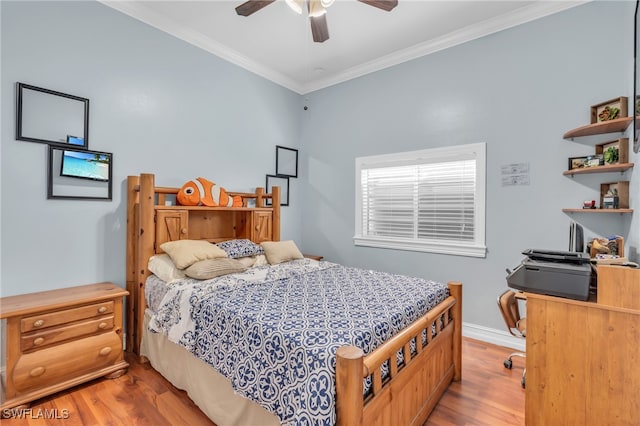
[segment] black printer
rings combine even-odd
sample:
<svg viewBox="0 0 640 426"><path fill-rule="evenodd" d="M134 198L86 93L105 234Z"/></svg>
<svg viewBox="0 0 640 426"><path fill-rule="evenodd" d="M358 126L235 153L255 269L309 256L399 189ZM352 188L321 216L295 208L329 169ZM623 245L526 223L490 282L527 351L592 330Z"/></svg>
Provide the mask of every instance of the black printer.
<svg viewBox="0 0 640 426"><path fill-rule="evenodd" d="M590 284L592 280L592 269L589 253L562 251L529 249L522 252L526 257L507 277L508 286L522 291L564 297L583 301L589 298Z"/></svg>

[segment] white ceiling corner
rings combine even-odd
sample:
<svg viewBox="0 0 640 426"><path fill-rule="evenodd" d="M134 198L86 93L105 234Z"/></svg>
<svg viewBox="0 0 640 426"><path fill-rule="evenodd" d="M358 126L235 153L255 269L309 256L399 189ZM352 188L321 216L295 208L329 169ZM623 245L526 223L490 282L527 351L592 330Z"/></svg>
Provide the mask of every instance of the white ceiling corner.
<svg viewBox="0 0 640 426"><path fill-rule="evenodd" d="M305 94L506 29L583 4L589 1L489 1L477 0L465 1L399 0L398 6L389 13L353 0L338 0L326 11L330 37L325 43L312 43L307 16L296 15L280 0L247 17L237 16L234 9L244 1L217 0L199 1L177 0L147 1L98 0L104 4L300 94Z"/></svg>

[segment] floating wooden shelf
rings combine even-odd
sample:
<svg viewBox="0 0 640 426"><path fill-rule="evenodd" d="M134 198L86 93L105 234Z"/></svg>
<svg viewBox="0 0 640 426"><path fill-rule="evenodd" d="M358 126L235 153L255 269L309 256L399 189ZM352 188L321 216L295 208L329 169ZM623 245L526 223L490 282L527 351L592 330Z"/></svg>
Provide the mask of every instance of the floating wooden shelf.
<svg viewBox="0 0 640 426"><path fill-rule="evenodd" d="M572 139L576 137L590 136L594 135L618 132L624 132L633 120L635 117L623 117L617 119L586 125L566 132L563 136L564 139Z"/></svg>
<svg viewBox="0 0 640 426"><path fill-rule="evenodd" d="M563 175L570 176L577 174L603 173L614 172L623 172L629 169L634 167L634 163L620 163L616 164L591 167L567 170L563 172Z"/></svg>
<svg viewBox="0 0 640 426"><path fill-rule="evenodd" d="M633 213L633 209L592 209L572 208L565 208L561 210L566 213L621 213L619 214Z"/></svg>

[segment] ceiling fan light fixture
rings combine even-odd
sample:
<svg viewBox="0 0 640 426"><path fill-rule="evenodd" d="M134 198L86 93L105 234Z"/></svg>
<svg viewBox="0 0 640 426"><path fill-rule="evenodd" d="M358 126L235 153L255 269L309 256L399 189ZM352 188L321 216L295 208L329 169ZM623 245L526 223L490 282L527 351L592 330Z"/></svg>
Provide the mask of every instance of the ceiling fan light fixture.
<svg viewBox="0 0 640 426"><path fill-rule="evenodd" d="M321 0L308 0L308 2L309 16L315 18L320 17L326 14L326 10L323 5L322 6Z"/></svg>
<svg viewBox="0 0 640 426"><path fill-rule="evenodd" d="M324 8L328 8L329 7L333 4L335 0L321 0L321 3Z"/></svg>
<svg viewBox="0 0 640 426"><path fill-rule="evenodd" d="M295 12L298 14L302 14L302 8L304 1L305 0L285 0L286 4Z"/></svg>

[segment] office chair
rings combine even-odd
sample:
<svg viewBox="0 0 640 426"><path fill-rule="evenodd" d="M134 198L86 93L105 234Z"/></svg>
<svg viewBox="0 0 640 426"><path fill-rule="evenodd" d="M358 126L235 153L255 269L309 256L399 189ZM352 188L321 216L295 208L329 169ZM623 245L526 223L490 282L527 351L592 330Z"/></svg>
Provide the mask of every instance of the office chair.
<svg viewBox="0 0 640 426"><path fill-rule="evenodd" d="M497 302L499 308L509 332L514 336L522 338L526 338L526 318L521 318L518 303L515 292L511 290L507 290L498 297ZM512 357L519 357L526 358L526 354L521 352L513 352L503 363L506 368L511 369L513 365ZM525 368L522 375L521 384L524 389L526 385L526 368Z"/></svg>

